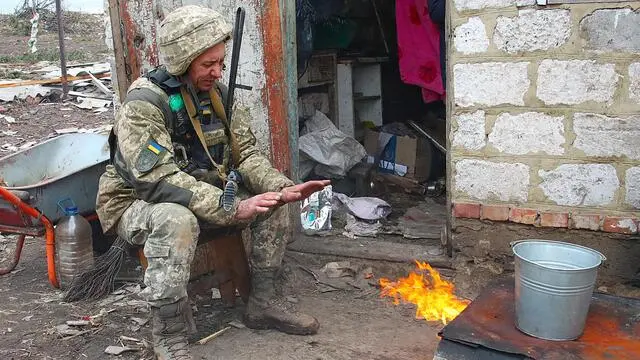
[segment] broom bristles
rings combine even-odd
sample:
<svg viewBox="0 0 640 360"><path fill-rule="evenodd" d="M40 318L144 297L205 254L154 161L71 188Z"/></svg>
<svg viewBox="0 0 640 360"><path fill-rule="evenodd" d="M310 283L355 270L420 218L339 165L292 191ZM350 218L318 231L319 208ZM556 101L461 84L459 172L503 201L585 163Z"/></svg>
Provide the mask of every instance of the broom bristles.
<svg viewBox="0 0 640 360"><path fill-rule="evenodd" d="M66 302L72 302L82 300L97 300L113 292L115 288L115 279L122 265L127 247L127 242L123 239L118 237L108 251L96 259L93 268L90 269L74 277L74 278L66 292L63 299Z"/></svg>

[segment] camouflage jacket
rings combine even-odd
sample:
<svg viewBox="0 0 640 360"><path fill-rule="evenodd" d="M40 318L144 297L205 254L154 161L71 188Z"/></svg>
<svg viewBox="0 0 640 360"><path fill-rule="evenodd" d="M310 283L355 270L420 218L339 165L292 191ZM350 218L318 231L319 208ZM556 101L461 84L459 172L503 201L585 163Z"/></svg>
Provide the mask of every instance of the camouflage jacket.
<svg viewBox="0 0 640 360"><path fill-rule="evenodd" d="M235 224L235 215L238 199L232 211L226 211L220 207L219 202L223 190L208 183L197 180L186 172L181 171L175 161L173 144L169 131L166 127L163 112L157 106L142 100L124 101L124 105L117 112L113 130L116 140L112 150L116 154L100 179L96 208L104 232L113 229L126 209L138 198L150 203L171 202L181 204L189 209L201 220L219 226L230 226ZM239 145L240 161L237 169L243 178L243 186L254 194L279 190L294 183L271 165L270 161L259 152L255 146L256 140L249 126L249 119L240 112L236 112L231 123L231 129L235 134ZM205 140L208 146L223 144L226 155L229 151L230 143L223 127L213 131L205 132ZM141 77L129 87L128 94L134 89L147 88L158 94L168 103L169 97L163 90L146 78Z"/></svg>

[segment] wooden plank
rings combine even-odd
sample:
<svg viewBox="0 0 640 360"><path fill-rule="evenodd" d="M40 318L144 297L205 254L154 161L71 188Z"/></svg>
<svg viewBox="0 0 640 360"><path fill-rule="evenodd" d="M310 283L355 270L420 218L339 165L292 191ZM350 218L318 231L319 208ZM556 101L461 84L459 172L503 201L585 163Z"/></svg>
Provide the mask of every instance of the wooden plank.
<svg viewBox="0 0 640 360"><path fill-rule="evenodd" d="M280 0L266 0L259 3L257 10L262 12L258 19L258 25L262 33L264 54L263 59L266 80L262 95L267 108L269 123L271 154L271 161L274 167L286 175L291 177L291 151L289 135L289 127L287 97L289 93L288 88L283 87L287 80L285 73L287 71L286 66L282 27Z"/></svg>
<svg viewBox="0 0 640 360"><path fill-rule="evenodd" d="M124 50L124 40L121 28L121 19L119 11L119 0L108 0L109 6L109 13L111 26L116 69L115 74L116 83L114 84L114 88L116 88L121 102L126 96L126 92L129 86L129 81L126 70L126 58Z"/></svg>
<svg viewBox="0 0 640 360"><path fill-rule="evenodd" d="M61 83L64 79L61 77L55 77L57 78L35 80L31 80L23 81L12 83L6 83L0 84L0 88L7 88L23 86L31 85L35 85L56 84ZM90 79L90 75L83 75L79 76L67 76L67 81L72 81ZM94 75L98 78L102 78L111 76L110 72Z"/></svg>
<svg viewBox="0 0 640 360"><path fill-rule="evenodd" d="M350 64L337 64L337 82L336 86L337 106L337 119L332 119L339 129L341 131L347 135L353 137L355 136L354 112L353 95L352 68Z"/></svg>
<svg viewBox="0 0 640 360"><path fill-rule="evenodd" d="M444 255L430 255L429 251L435 252L439 250L441 246L433 246L414 244L398 243L386 241L358 239L352 239L333 237L314 237L299 235L296 241L288 245L287 250L296 252L346 257L395 262L404 262L411 263L415 261L425 261L435 267L449 268L452 266L450 258Z"/></svg>

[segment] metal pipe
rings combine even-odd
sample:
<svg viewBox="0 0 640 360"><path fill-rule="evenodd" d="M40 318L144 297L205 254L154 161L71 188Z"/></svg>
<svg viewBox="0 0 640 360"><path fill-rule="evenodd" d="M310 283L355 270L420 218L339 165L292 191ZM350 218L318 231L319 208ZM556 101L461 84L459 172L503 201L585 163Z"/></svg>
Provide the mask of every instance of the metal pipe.
<svg viewBox="0 0 640 360"><path fill-rule="evenodd" d="M377 20L381 36L385 47L386 53L387 54L391 53L390 52L386 37L383 28L377 5L375 1L376 0L371 0Z"/></svg>
<svg viewBox="0 0 640 360"><path fill-rule="evenodd" d="M441 145L430 135L425 131L417 124L413 121L409 119L408 124L423 136L430 140L434 145L437 148L444 154L446 155L447 152L445 148Z"/></svg>
<svg viewBox="0 0 640 360"><path fill-rule="evenodd" d="M66 60L64 41L64 25L63 21L62 12L61 0L56 0L56 13L58 25L58 32L59 42L60 56L61 72L62 78L63 94L62 98L66 99L69 90L68 87Z"/></svg>
<svg viewBox="0 0 640 360"><path fill-rule="evenodd" d="M53 225L45 215L23 202L23 201L10 191L0 186L0 196L9 202L18 207L20 211L38 220L43 224L45 229L46 249L47 264L49 281L54 288L59 288L59 284L57 280L55 265L55 238Z"/></svg>
<svg viewBox="0 0 640 360"><path fill-rule="evenodd" d="M14 254L14 258L11 264L6 268L0 268L0 275L4 275L9 273L14 270L18 263L20 258L21 253L24 243L26 235L20 235L17 241L15 252Z"/></svg>

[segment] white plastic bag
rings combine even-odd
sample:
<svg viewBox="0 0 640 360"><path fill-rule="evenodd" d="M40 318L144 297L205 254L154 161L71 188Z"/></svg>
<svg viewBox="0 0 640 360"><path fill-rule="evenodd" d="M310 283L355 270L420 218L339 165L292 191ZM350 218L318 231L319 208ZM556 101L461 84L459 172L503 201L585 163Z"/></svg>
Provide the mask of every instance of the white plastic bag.
<svg viewBox="0 0 640 360"><path fill-rule="evenodd" d="M314 193L308 198L301 203L301 222L303 230L306 234L319 234L327 232L332 229L331 221L332 211L332 205L331 201L333 196L332 188L331 184L322 190Z"/></svg>

